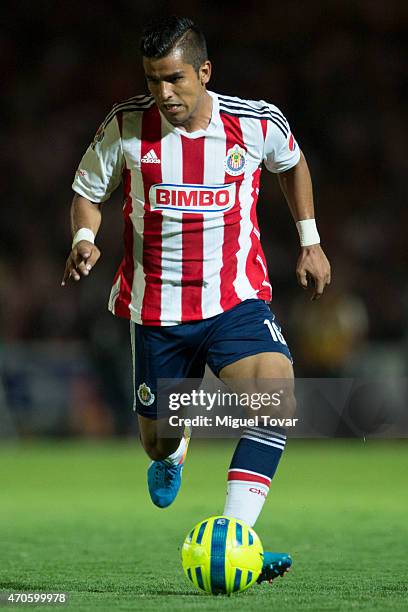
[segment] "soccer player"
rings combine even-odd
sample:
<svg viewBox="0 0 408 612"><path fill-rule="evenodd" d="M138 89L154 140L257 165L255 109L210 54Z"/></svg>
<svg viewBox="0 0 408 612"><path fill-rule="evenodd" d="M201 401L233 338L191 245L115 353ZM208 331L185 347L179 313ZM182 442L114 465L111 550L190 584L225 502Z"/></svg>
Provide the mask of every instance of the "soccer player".
<svg viewBox="0 0 408 612"><path fill-rule="evenodd" d="M153 503L162 508L172 503L178 492L189 440L188 432L177 438L161 438L157 410L157 379L161 377L178 379L203 377L205 365L230 386L243 379L289 381L285 402L286 414L294 414L292 358L278 322L268 307L272 294L255 211L262 166L276 174L299 232L301 249L296 271L300 285L305 288L312 284L312 300L320 297L330 280L330 266L320 244L314 213L311 181L307 163L281 110L269 103L217 94L206 89L212 73L204 37L189 18L170 17L148 26L140 43L149 95L138 95L112 108L80 163L72 186L75 192L71 208L72 246L61 284L88 276L101 254L94 241L101 222L101 203L107 200L122 181L124 190L124 257L113 283L108 308L116 315L130 319L134 371L135 401L142 444L152 461L148 470L148 486ZM245 428L231 460L224 514L253 525L258 518L286 443L285 430L269 427ZM292 562L288 554L266 553L260 581L282 575Z"/></svg>

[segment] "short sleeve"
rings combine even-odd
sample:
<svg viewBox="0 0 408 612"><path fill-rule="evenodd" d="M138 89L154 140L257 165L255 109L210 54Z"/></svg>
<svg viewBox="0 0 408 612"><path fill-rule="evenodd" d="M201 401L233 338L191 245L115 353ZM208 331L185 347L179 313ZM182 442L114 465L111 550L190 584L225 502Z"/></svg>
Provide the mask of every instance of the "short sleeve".
<svg viewBox="0 0 408 612"><path fill-rule="evenodd" d="M270 117L267 121L267 127L264 148L264 162L267 169L274 173L280 173L288 170L297 164L300 158L300 149L292 133L288 122L279 109L275 105L268 104L268 108L270 112Z"/></svg>
<svg viewBox="0 0 408 612"><path fill-rule="evenodd" d="M121 182L124 159L120 132L117 117L109 115L99 128L93 141L85 153L80 163L72 185L73 190L91 201L99 203L107 200Z"/></svg>

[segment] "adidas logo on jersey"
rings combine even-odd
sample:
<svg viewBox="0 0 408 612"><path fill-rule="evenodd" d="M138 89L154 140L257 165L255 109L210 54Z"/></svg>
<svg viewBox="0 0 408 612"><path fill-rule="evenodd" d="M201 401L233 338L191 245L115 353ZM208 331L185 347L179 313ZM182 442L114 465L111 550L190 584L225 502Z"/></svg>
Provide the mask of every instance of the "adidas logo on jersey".
<svg viewBox="0 0 408 612"><path fill-rule="evenodd" d="M141 162L144 163L150 163L159 164L162 162L161 161L157 156L154 150L152 148L147 154L142 157Z"/></svg>

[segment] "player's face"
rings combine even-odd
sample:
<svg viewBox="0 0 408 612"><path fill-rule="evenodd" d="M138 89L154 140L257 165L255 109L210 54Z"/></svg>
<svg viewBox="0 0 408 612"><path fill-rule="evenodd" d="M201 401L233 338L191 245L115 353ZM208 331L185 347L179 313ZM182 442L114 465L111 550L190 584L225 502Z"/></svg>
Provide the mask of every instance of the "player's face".
<svg viewBox="0 0 408 612"><path fill-rule="evenodd" d="M192 65L184 63L181 50L176 49L168 55L158 59L143 57L143 65L149 90L154 98L157 105L168 121L175 126L185 127L187 129L200 122L200 115L205 112L206 84L209 80L211 73L211 65L209 61L204 62L197 73Z"/></svg>

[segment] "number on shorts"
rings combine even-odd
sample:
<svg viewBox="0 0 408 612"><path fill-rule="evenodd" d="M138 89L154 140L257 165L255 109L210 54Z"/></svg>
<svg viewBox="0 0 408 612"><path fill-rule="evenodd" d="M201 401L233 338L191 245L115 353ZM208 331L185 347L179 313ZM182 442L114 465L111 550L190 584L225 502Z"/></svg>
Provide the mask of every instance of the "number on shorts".
<svg viewBox="0 0 408 612"><path fill-rule="evenodd" d="M279 342L285 345L287 344L281 331L274 321L273 323L268 319L264 319L264 323L268 328L272 337L272 338L275 342Z"/></svg>

